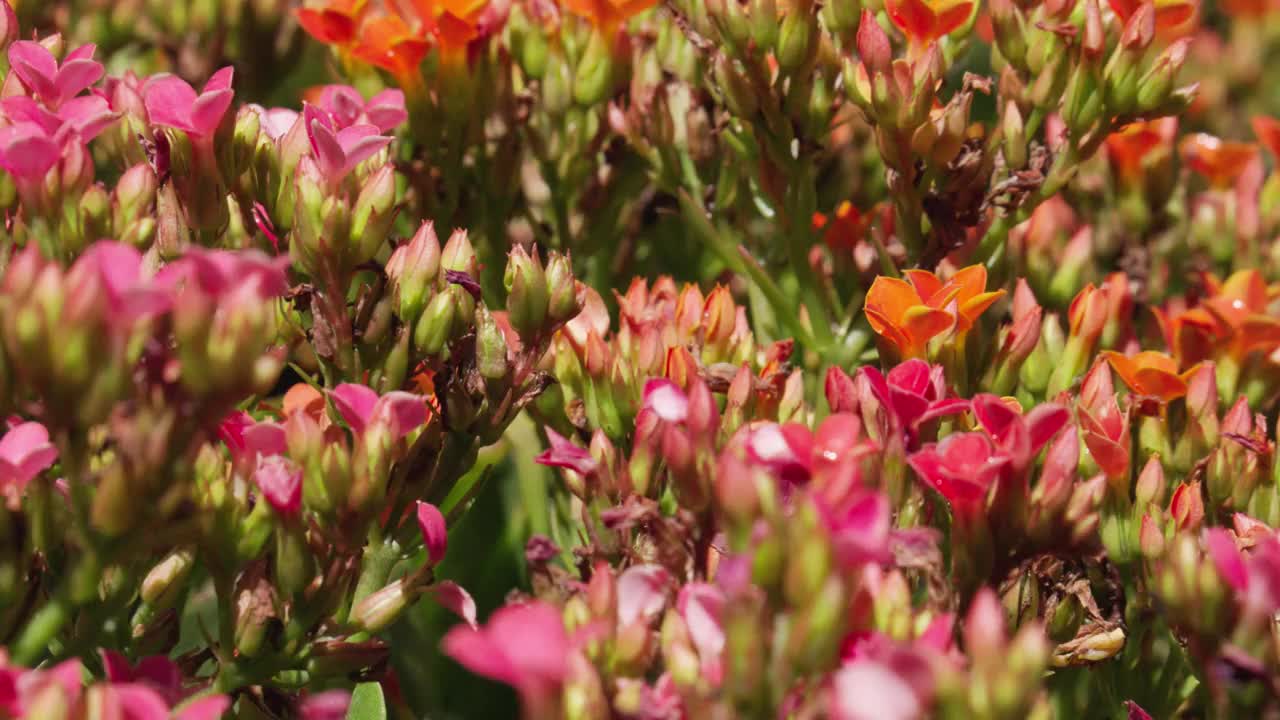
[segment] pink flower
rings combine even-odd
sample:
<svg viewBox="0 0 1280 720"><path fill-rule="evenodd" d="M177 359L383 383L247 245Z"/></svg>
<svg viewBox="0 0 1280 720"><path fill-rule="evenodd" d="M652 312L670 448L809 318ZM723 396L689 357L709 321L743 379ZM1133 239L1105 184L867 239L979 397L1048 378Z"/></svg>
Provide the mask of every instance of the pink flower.
<svg viewBox="0 0 1280 720"><path fill-rule="evenodd" d="M159 314L167 311L171 303L171 296L160 282L147 282L143 277L143 259L139 251L130 245L108 240L102 240L93 244L78 258L69 271L66 283L73 295L85 294L84 298L68 300L69 304L94 303L102 307L109 322L118 328L127 328L144 316Z"/></svg>
<svg viewBox="0 0 1280 720"><path fill-rule="evenodd" d="M868 393L882 409L885 416L882 422L875 423L876 428L887 422L890 431L901 433L906 447L911 450L919 443L918 435L923 425L938 418L961 413L969 409L969 401L959 398L948 398L944 374L942 366L931 366L921 359L912 359L901 363L890 371L887 377L874 367L867 366L860 369L858 379L865 389L861 394L865 401L861 403L865 414L871 405L865 402ZM872 423L874 418L867 416L865 422Z"/></svg>
<svg viewBox="0 0 1280 720"><path fill-rule="evenodd" d="M0 440L0 487L19 495L36 475L52 466L58 455L56 448L50 443L47 429L38 422L24 422L8 431Z"/></svg>
<svg viewBox="0 0 1280 720"><path fill-rule="evenodd" d="M453 581L439 581L428 587L427 590L440 605L458 616L472 629L477 628L477 613L475 601L465 589Z"/></svg>
<svg viewBox="0 0 1280 720"><path fill-rule="evenodd" d="M257 422L245 411L236 411L230 415L219 425L218 435L230 452L234 462L255 463L258 458L284 454L287 446L284 427L278 423L267 421Z"/></svg>
<svg viewBox="0 0 1280 720"><path fill-rule="evenodd" d="M867 658L846 663L832 675L830 708L831 716L836 720L913 720L924 716L925 703L920 694L907 677L899 673L889 664L880 660Z"/></svg>
<svg viewBox="0 0 1280 720"><path fill-rule="evenodd" d="M282 456L277 455L260 459L253 478L264 498L278 514L286 518L295 518L300 514L302 503L302 469L294 462Z"/></svg>
<svg viewBox="0 0 1280 720"><path fill-rule="evenodd" d="M647 564L631 566L621 573L617 580L617 605L618 627L621 629L638 622L647 625L660 615L665 607L671 580L670 573L660 565Z"/></svg>
<svg viewBox="0 0 1280 720"><path fill-rule="evenodd" d="M995 442L999 451L1009 458L1015 469L1025 469L1037 452L1071 421L1070 411L1063 406L1053 403L1044 403L1034 408L1024 416L998 396L984 393L975 396L971 403L974 416Z"/></svg>
<svg viewBox="0 0 1280 720"><path fill-rule="evenodd" d="M366 102L355 88L345 85L327 85L322 88L318 101L318 106L332 117L336 130L340 130L359 124L367 124L376 127L380 133L390 133L408 119L404 92L398 89L388 89L376 94Z"/></svg>
<svg viewBox="0 0 1280 720"><path fill-rule="evenodd" d="M892 511L888 498L881 493L862 491L837 506L820 503L820 509L829 533L836 558L845 568L853 568L868 562L885 562L890 559L889 544L892 525Z"/></svg>
<svg viewBox="0 0 1280 720"><path fill-rule="evenodd" d="M316 165L322 176L332 185L337 185L359 164L383 149L391 142L392 138L380 135L379 127L369 124L358 124L338 129L329 113L313 105L305 105L303 116Z"/></svg>
<svg viewBox="0 0 1280 720"><path fill-rule="evenodd" d="M70 52L60 66L50 51L38 42L30 41L16 41L9 47L8 54L10 66L25 88L34 95L51 110L56 110L84 90L98 81L104 74L103 65L92 59L97 47L92 44L83 45Z"/></svg>
<svg viewBox="0 0 1280 720"><path fill-rule="evenodd" d="M447 550L448 541L446 520L438 508L433 504L422 501L416 501L416 517L418 524L428 556L428 563L432 565L438 564L443 558Z"/></svg>
<svg viewBox="0 0 1280 720"><path fill-rule="evenodd" d="M344 383L328 393L343 419L356 435L363 435L368 428L375 426L388 428L394 440L399 440L425 423L427 419L427 408L423 396L401 391L393 391L379 397L375 391L363 385Z"/></svg>
<svg viewBox="0 0 1280 720"><path fill-rule="evenodd" d="M259 116L261 128L271 140L277 141L288 133L300 117L300 113L294 109L277 107L269 108L254 104L249 105Z"/></svg>
<svg viewBox="0 0 1280 720"><path fill-rule="evenodd" d="M643 393L643 403L642 408L650 410L660 419L666 422L682 422L687 418L689 409L689 400L685 393L673 382L664 378L653 378L646 382Z"/></svg>
<svg viewBox="0 0 1280 720"><path fill-rule="evenodd" d="M182 682L182 674L177 664L165 656L160 655L141 658L135 666L124 655L112 650L102 650L103 664L107 680L114 684L131 683L138 683L151 687L169 704L173 704L181 700Z"/></svg>
<svg viewBox="0 0 1280 720"><path fill-rule="evenodd" d="M300 720L343 720L347 715L351 697L349 692L342 690L332 690L310 695L301 701L298 711Z"/></svg>
<svg viewBox="0 0 1280 720"><path fill-rule="evenodd" d="M0 103L5 117L15 124L25 122L38 124L45 133L61 144L70 140L74 132L82 144L89 142L118 119L119 115L111 110L106 100L96 95L88 95L71 99L60 107L56 114L29 97L17 96L6 98Z"/></svg>
<svg viewBox="0 0 1280 720"><path fill-rule="evenodd" d="M751 461L768 469L780 481L785 496L794 487L808 482L813 470L814 436L806 426L796 423L781 425L774 423L760 423L748 428L746 438L747 456Z"/></svg>
<svg viewBox="0 0 1280 720"><path fill-rule="evenodd" d="M948 501L957 515L970 518L980 511L988 490L998 479L1009 463L1009 458L997 453L987 435L980 433L957 433L948 436L938 443L929 444L909 457L908 462L920 477Z"/></svg>
<svg viewBox="0 0 1280 720"><path fill-rule="evenodd" d="M695 582L686 584L680 591L677 601L677 609L687 628L691 639L700 659L703 677L715 687L723 680L723 656L726 640L723 624L723 617L726 600L723 590L716 585Z"/></svg>
<svg viewBox="0 0 1280 720"><path fill-rule="evenodd" d="M154 124L184 131L194 139L211 138L216 131L233 99L232 84L234 69L226 66L212 75L199 95L189 84L175 75L165 74L155 76L148 80L143 90L143 99L150 120Z"/></svg>
<svg viewBox="0 0 1280 720"><path fill-rule="evenodd" d="M534 602L504 606L495 612L484 628L455 627L443 639L443 648L446 653L472 672L512 686L520 692L526 704L537 705L559 691L568 673L568 658L571 646L559 611L548 603Z"/></svg>
<svg viewBox="0 0 1280 720"><path fill-rule="evenodd" d="M576 445L565 438L548 426L546 430L550 447L535 458L535 462L547 466L571 470L585 476L592 475L598 468L598 463L587 450Z"/></svg>
<svg viewBox="0 0 1280 720"><path fill-rule="evenodd" d="M0 166L20 181L29 182L40 182L62 157L62 148L52 135L42 126L33 122L24 121L0 127Z"/></svg>
<svg viewBox="0 0 1280 720"><path fill-rule="evenodd" d="M272 257L256 250L211 250L193 246L178 260L165 267L157 277L157 284L172 286L183 280L193 281L195 287L212 298L245 298L258 301L281 296L290 287L286 271L289 266L288 256Z"/></svg>

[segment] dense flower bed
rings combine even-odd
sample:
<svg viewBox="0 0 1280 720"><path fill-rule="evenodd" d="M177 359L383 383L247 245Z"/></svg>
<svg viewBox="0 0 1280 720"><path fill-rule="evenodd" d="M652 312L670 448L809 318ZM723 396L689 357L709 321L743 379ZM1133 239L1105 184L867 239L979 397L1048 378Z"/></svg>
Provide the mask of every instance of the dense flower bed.
<svg viewBox="0 0 1280 720"><path fill-rule="evenodd" d="M1280 378L1280 6L1273 0L284 0L0 0L0 414L0 717L44 719L525 717L529 719L1271 717L1280 713L1280 470L1275 447Z"/></svg>

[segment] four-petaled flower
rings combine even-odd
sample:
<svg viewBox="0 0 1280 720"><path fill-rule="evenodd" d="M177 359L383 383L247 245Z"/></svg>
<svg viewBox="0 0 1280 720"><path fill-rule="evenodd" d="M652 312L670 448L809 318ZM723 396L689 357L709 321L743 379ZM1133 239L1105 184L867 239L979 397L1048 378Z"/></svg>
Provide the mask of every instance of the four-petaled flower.
<svg viewBox="0 0 1280 720"><path fill-rule="evenodd" d="M1128 356L1112 351L1106 351L1102 355L1134 394L1154 398L1166 403L1186 395L1189 381L1197 368L1192 368L1179 374L1177 368L1177 362L1169 356L1155 351L1142 351L1132 356Z"/></svg>
<svg viewBox="0 0 1280 720"><path fill-rule="evenodd" d="M958 29L968 21L973 12L975 3L968 0L887 0L885 8L890 19L907 37L909 44L914 48L923 48Z"/></svg>
<svg viewBox="0 0 1280 720"><path fill-rule="evenodd" d="M92 44L83 45L68 53L60 66L50 51L39 43L31 41L16 41L9 47L8 56L10 66L25 88L51 110L57 111L61 106L98 81L105 74L103 65L92 59L97 47Z"/></svg>
<svg viewBox="0 0 1280 720"><path fill-rule="evenodd" d="M226 66L212 75L199 94L185 81L174 75L164 74L152 77L144 86L143 99L150 120L154 124L184 131L194 139L211 138L218 128L233 98L232 82L234 69Z"/></svg>
<svg viewBox="0 0 1280 720"><path fill-rule="evenodd" d="M1257 156L1259 147L1255 144L1227 141L1205 133L1197 133L1184 137L1179 144L1179 151L1184 163L1194 171L1204 176L1214 189L1229 189L1245 169Z"/></svg>
<svg viewBox="0 0 1280 720"><path fill-rule="evenodd" d="M984 266L972 265L958 271L945 282L929 271L909 270L904 272L905 280L881 276L876 278L866 296L865 310L872 329L884 338L904 358L924 357L931 338L954 329L960 336L967 332L982 313L1006 293L1002 290L986 291L987 274Z"/></svg>

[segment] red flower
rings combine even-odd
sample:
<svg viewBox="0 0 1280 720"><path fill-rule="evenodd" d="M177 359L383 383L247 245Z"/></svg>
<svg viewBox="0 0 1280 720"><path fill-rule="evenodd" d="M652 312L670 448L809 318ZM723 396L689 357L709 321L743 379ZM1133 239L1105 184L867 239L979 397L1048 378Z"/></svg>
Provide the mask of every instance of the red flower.
<svg viewBox="0 0 1280 720"><path fill-rule="evenodd" d="M968 0L887 0L886 9L891 20L907 37L910 44L914 47L922 47L934 42L965 24L971 15L975 4Z"/></svg>
<svg viewBox="0 0 1280 720"><path fill-rule="evenodd" d="M305 6L296 10L296 16L302 28L318 40L327 44L348 45L355 40L359 23L365 12L369 0L324 0L323 2L310 6Z"/></svg>
<svg viewBox="0 0 1280 720"><path fill-rule="evenodd" d="M957 433L948 436L938 443L928 445L908 458L909 463L923 481L944 497L957 515L971 519L980 513L987 492L1009 465L1009 459L996 451L987 435L982 433Z"/></svg>

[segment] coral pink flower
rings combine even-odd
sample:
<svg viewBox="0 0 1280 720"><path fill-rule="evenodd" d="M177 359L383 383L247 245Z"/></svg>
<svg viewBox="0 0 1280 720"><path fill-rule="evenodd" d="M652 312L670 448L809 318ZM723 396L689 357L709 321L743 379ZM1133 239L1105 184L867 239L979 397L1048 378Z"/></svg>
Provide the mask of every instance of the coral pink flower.
<svg viewBox="0 0 1280 720"><path fill-rule="evenodd" d="M444 651L462 665L475 673L512 686L519 691L527 705L537 707L557 693L568 675L568 657L572 649L559 610L541 601L506 606L496 611L483 628L460 626L453 629L445 636L442 643Z"/></svg>
<svg viewBox="0 0 1280 720"><path fill-rule="evenodd" d="M866 366L859 370L858 377L882 409L891 428L904 436L906 448L913 448L918 441L918 433L922 426L932 420L964 412L969 409L969 401L960 398L948 397L943 367L932 366L922 360L912 358L901 363L889 371L887 377L874 367ZM868 408L865 398L859 403L861 407Z"/></svg>
<svg viewBox="0 0 1280 720"><path fill-rule="evenodd" d="M294 462L282 456L277 455L261 459L253 476L254 481L267 501L275 511L285 518L297 518L302 506L302 469Z"/></svg>
<svg viewBox="0 0 1280 720"><path fill-rule="evenodd" d="M278 423L267 421L258 422L245 411L236 411L230 415L219 425L218 435L230 452L234 462L254 464L258 458L284 454L287 446L284 427Z"/></svg>
<svg viewBox="0 0 1280 720"><path fill-rule="evenodd" d="M996 451L986 434L978 433L955 433L934 444L929 444L908 458L908 462L921 478L949 502L957 516L971 518L979 513L987 492L1009 465L1009 459Z"/></svg>
<svg viewBox="0 0 1280 720"><path fill-rule="evenodd" d="M329 113L311 105L305 105L303 113L304 120L317 167L323 177L332 185L340 183L355 167L387 146L391 141L391 137L379 135L379 127L369 124L360 124L338 129Z"/></svg>
<svg viewBox="0 0 1280 720"><path fill-rule="evenodd" d="M1063 406L1053 403L1044 403L1034 408L1024 416L1002 399L994 395L984 393L974 397L972 403L974 416L995 442L998 449L1009 458L1014 468L1025 468L1038 451L1070 422L1070 412Z"/></svg>
<svg viewBox="0 0 1280 720"><path fill-rule="evenodd" d="M143 90L144 103L150 120L154 124L184 131L194 139L213 137L233 99L232 83L234 71L230 66L217 71L208 81L200 94L178 76L167 74L158 75L148 80Z"/></svg>
<svg viewBox="0 0 1280 720"><path fill-rule="evenodd" d="M394 440L399 440L427 422L427 406L423 396L401 391L392 391L380 397L374 390L363 385L344 383L328 393L343 419L356 435L363 435L370 427L381 426L388 427Z"/></svg>
<svg viewBox="0 0 1280 720"><path fill-rule="evenodd" d="M98 81L104 75L104 66L92 59L97 47L92 44L83 45L70 52L60 66L50 51L38 42L30 41L16 41L9 47L8 56L10 66L25 88L51 110L57 110L65 103Z"/></svg>
<svg viewBox="0 0 1280 720"><path fill-rule="evenodd" d="M366 101L355 88L344 85L326 85L320 91L317 102L318 106L332 117L336 131L360 124L374 125L381 133L388 133L393 131L408 119L404 92L398 89L390 89L379 92Z"/></svg>
<svg viewBox="0 0 1280 720"><path fill-rule="evenodd" d="M42 424L35 422L24 422L10 429L0 440L0 490L19 496L34 477L54 464L58 454L57 449L50 443L48 431Z"/></svg>

